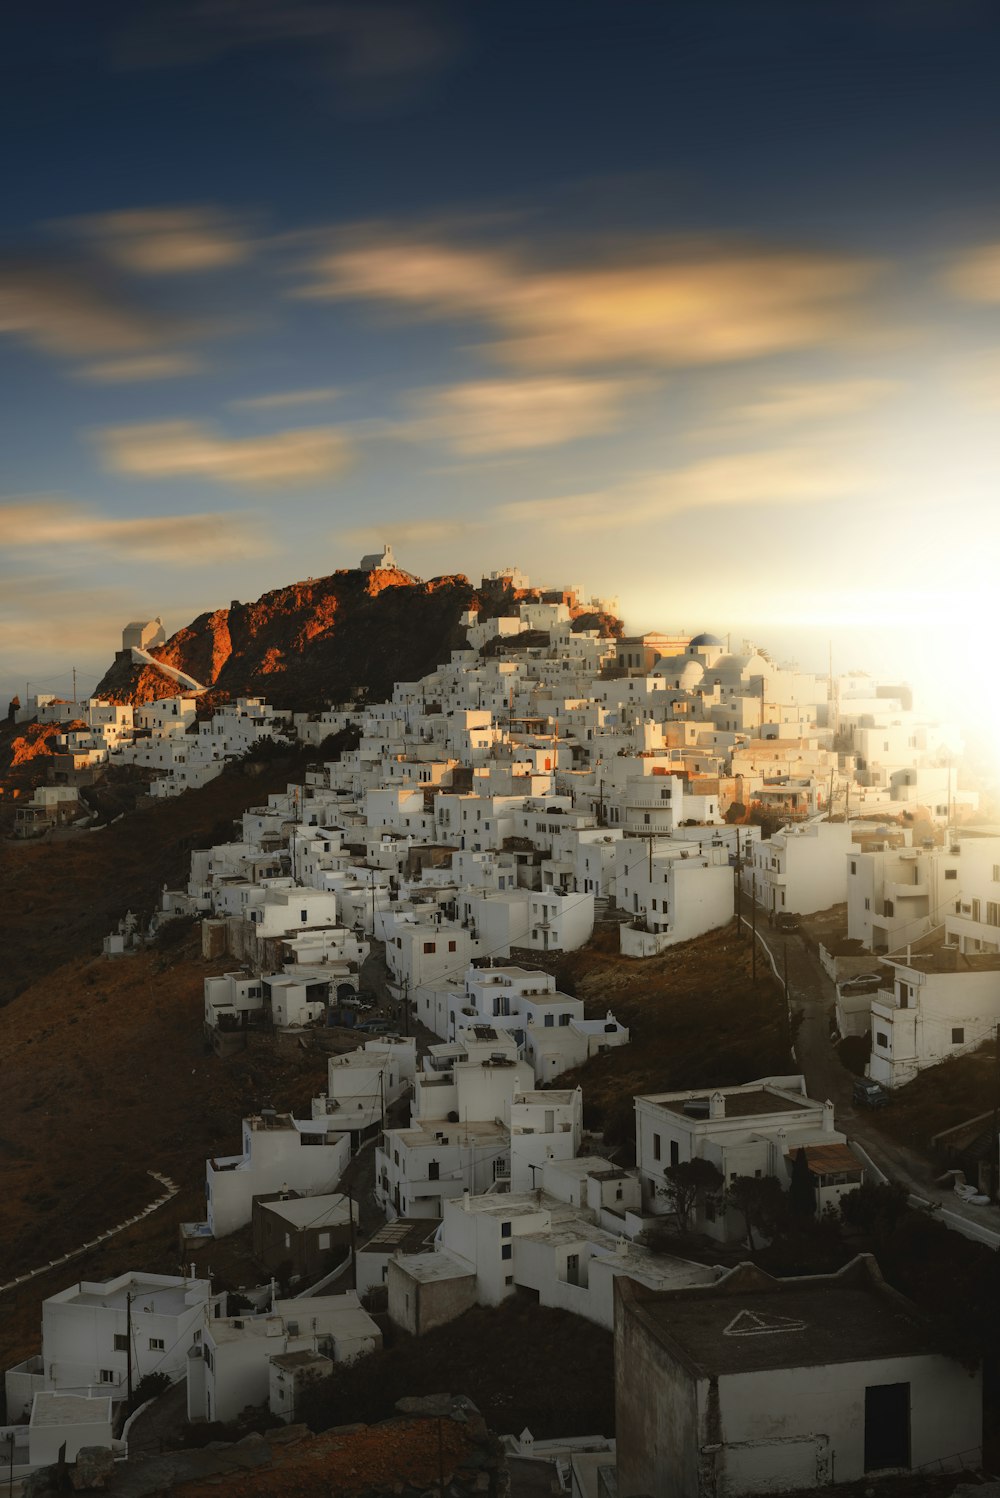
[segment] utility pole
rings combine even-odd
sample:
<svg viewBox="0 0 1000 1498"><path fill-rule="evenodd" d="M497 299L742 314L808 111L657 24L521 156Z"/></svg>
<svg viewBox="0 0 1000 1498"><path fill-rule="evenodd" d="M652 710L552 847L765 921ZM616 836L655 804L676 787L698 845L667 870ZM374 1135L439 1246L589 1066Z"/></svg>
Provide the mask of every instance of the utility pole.
<svg viewBox="0 0 1000 1498"><path fill-rule="evenodd" d="M756 959L757 955L756 944L757 907L756 886L756 877L754 873L752 877L752 981L755 986L756 982Z"/></svg>
<svg viewBox="0 0 1000 1498"><path fill-rule="evenodd" d="M737 933L738 939L742 941L742 896L741 875L742 871L740 833L739 825L736 829L737 847L736 870L736 907Z"/></svg>
<svg viewBox="0 0 1000 1498"><path fill-rule="evenodd" d="M73 688L72 693L72 698L74 705L77 703L77 671L75 665L72 668L72 684Z"/></svg>
<svg viewBox="0 0 1000 1498"><path fill-rule="evenodd" d="M126 1309L127 1317L126 1328L127 1350L127 1405L131 1406L133 1391L132 1329L131 1306L133 1297L130 1290L126 1296Z"/></svg>
<svg viewBox="0 0 1000 1498"><path fill-rule="evenodd" d="M786 1009L788 1008L789 998L788 967L788 939L786 935L783 946L783 981Z"/></svg>
<svg viewBox="0 0 1000 1498"><path fill-rule="evenodd" d="M356 1252L356 1244L354 1210L354 1198L351 1188L347 1185L345 1192L348 1201L349 1215L349 1235L351 1260L350 1275L350 1288L356 1291L357 1287Z"/></svg>

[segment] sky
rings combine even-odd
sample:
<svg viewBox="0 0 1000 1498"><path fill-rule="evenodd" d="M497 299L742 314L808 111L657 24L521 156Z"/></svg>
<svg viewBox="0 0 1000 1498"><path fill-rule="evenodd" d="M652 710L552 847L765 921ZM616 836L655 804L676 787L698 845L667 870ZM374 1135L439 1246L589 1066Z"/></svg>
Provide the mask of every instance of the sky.
<svg viewBox="0 0 1000 1498"><path fill-rule="evenodd" d="M383 541L419 576L519 566L534 581L618 597L629 628L714 630L818 670L866 669L916 684L919 704L942 714L969 708L1000 732L1000 706L982 705L982 647L994 651L1000 520L1000 13L990 0L532 0L128 0L56 3L8 15L0 61L0 111L8 160L0 219L0 690L68 692L73 665L88 690L110 662L126 621L161 615L169 634L202 611L348 565Z"/></svg>

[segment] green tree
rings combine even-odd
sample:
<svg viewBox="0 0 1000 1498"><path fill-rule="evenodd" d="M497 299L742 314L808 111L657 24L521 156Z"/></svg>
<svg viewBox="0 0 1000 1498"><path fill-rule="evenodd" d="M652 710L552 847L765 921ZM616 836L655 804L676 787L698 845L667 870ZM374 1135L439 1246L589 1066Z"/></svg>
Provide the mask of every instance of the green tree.
<svg viewBox="0 0 1000 1498"><path fill-rule="evenodd" d="M691 1216L699 1199L719 1192L724 1184L722 1175L713 1163L700 1157L670 1165L666 1168L664 1184L657 1190L667 1197L682 1236L688 1232Z"/></svg>
<svg viewBox="0 0 1000 1498"><path fill-rule="evenodd" d="M799 1148L794 1154L788 1195L789 1207L794 1214L802 1218L815 1218L817 1205L817 1194L816 1179L809 1167L807 1154L803 1148Z"/></svg>
<svg viewBox="0 0 1000 1498"><path fill-rule="evenodd" d="M755 1251L754 1232L755 1228L763 1236L771 1236L787 1213L787 1198L779 1182L773 1177L768 1176L756 1177L743 1175L735 1177L729 1184L725 1198L726 1204L741 1214L745 1224L747 1245L751 1252Z"/></svg>

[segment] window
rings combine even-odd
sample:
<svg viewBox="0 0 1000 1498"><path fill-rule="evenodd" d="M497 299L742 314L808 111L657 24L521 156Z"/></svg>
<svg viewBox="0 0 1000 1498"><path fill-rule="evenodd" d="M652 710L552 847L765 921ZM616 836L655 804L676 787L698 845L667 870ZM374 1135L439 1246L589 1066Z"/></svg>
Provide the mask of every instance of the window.
<svg viewBox="0 0 1000 1498"><path fill-rule="evenodd" d="M501 1256L502 1260L510 1260L512 1257L512 1243L505 1243L501 1245Z"/></svg>
<svg viewBox="0 0 1000 1498"><path fill-rule="evenodd" d="M436 944L433 942L423 942L423 954L432 954L436 952Z"/></svg>
<svg viewBox="0 0 1000 1498"><path fill-rule="evenodd" d="M952 1028L951 1035L952 1044L964 1044L965 1034L964 1027L957 1027Z"/></svg>
<svg viewBox="0 0 1000 1498"><path fill-rule="evenodd" d="M652 1137L653 1151L653 1156L654 1160L660 1160L661 1156L661 1135L654 1133Z"/></svg>
<svg viewBox="0 0 1000 1498"><path fill-rule="evenodd" d="M871 909L870 897L866 897L864 903L864 907L866 911Z"/></svg>
<svg viewBox="0 0 1000 1498"><path fill-rule="evenodd" d="M889 1049L889 1042L887 1034L880 1032L876 1032L876 1045L883 1049Z"/></svg>
<svg viewBox="0 0 1000 1498"><path fill-rule="evenodd" d="M675 1140L670 1140L670 1162L671 1166L679 1164L679 1143Z"/></svg>
<svg viewBox="0 0 1000 1498"><path fill-rule="evenodd" d="M892 917L894 914L894 903L890 900L885 900L884 903L883 914L887 917Z"/></svg>
<svg viewBox="0 0 1000 1498"><path fill-rule="evenodd" d="M1000 864L992 865L992 876L993 882L1000 882Z"/></svg>
<svg viewBox="0 0 1000 1498"><path fill-rule="evenodd" d="M114 1351L128 1351L128 1338L126 1334L114 1334Z"/></svg>
<svg viewBox="0 0 1000 1498"><path fill-rule="evenodd" d="M555 1016L550 1013L546 1013L544 1017L544 1027L554 1027Z"/></svg>
<svg viewBox="0 0 1000 1498"><path fill-rule="evenodd" d="M504 1282L506 1287L512 1286L514 1282L514 1278L513 1275L507 1275Z"/></svg>
<svg viewBox="0 0 1000 1498"><path fill-rule="evenodd" d="M320 1232L318 1236L318 1249L321 1251L329 1250L331 1246L331 1232Z"/></svg>
<svg viewBox="0 0 1000 1498"><path fill-rule="evenodd" d="M992 926L1000 926L1000 903L994 902L987 902L986 911L986 923Z"/></svg>
<svg viewBox="0 0 1000 1498"><path fill-rule="evenodd" d="M113 1370L101 1369L99 1372L99 1381L103 1384L113 1384L117 1381Z"/></svg>
<svg viewBox="0 0 1000 1498"><path fill-rule="evenodd" d="M301 920L304 924L308 918L308 914L307 910L302 909L300 915L301 913Z"/></svg>
<svg viewBox="0 0 1000 1498"><path fill-rule="evenodd" d="M430 1161L428 1165L428 1181L435 1181L440 1179L440 1165L438 1161Z"/></svg>
<svg viewBox="0 0 1000 1498"><path fill-rule="evenodd" d="M450 940L448 944L448 952L456 952L457 948L457 942L454 940Z"/></svg>
<svg viewBox="0 0 1000 1498"><path fill-rule="evenodd" d="M509 1221L503 1221L501 1224L501 1235L503 1238L507 1238L511 1237L512 1229L512 1223Z"/></svg>
<svg viewBox="0 0 1000 1498"><path fill-rule="evenodd" d="M957 870L953 868L951 869L946 869L944 876L946 880L953 880L957 879Z"/></svg>
<svg viewBox="0 0 1000 1498"><path fill-rule="evenodd" d="M971 903L971 917L973 921L979 922L981 918L981 908L979 899L973 899Z"/></svg>
<svg viewBox="0 0 1000 1498"><path fill-rule="evenodd" d="M559 1014L559 1026L568 1026L571 1021L571 1015L567 1013Z"/></svg>

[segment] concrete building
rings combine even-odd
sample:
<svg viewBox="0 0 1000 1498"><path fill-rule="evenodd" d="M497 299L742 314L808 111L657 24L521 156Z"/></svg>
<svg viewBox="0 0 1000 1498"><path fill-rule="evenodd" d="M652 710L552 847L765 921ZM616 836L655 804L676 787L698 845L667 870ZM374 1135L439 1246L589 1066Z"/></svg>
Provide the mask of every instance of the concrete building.
<svg viewBox="0 0 1000 1498"><path fill-rule="evenodd" d="M886 1472L975 1468L982 1457L982 1377L942 1354L933 1328L911 1303L884 1283L871 1256L860 1256L834 1275L775 1279L747 1263L732 1269L714 1284L656 1292L623 1277L618 1281L615 1312L617 1476L619 1498L722 1498L814 1488L873 1479Z"/></svg>
<svg viewBox="0 0 1000 1498"><path fill-rule="evenodd" d="M284 1268L290 1276L312 1280L326 1273L348 1256L359 1221L359 1205L341 1193L308 1197L295 1192L280 1192L256 1196L252 1203L253 1256L269 1274Z"/></svg>
<svg viewBox="0 0 1000 1498"><path fill-rule="evenodd" d="M976 1048L994 1036L1000 1023L1000 953L979 951L963 954L956 943L937 943L930 947L883 959L893 976L891 986L881 988L872 996L870 1016L872 1048L867 1075L890 1089L905 1085L922 1069Z"/></svg>
<svg viewBox="0 0 1000 1498"><path fill-rule="evenodd" d="M133 1387L147 1373L162 1372L175 1380L184 1373L187 1352L210 1306L214 1306L210 1281L130 1271L107 1281L81 1281L43 1300L41 1354L6 1370L5 1389L8 1418L17 1418L29 1412L34 1395L43 1391L84 1396L107 1395L117 1400L126 1396L130 1346Z"/></svg>
<svg viewBox="0 0 1000 1498"><path fill-rule="evenodd" d="M299 1121L288 1115L269 1111L243 1120L243 1154L211 1158L206 1163L207 1220L213 1237L222 1237L251 1222L253 1197L292 1188L310 1196L329 1193L336 1187L351 1155L349 1135L329 1134L324 1121Z"/></svg>
<svg viewBox="0 0 1000 1498"><path fill-rule="evenodd" d="M784 828L768 839L753 844L742 873L743 890L751 895L755 889L758 902L769 915L785 912L807 914L826 909L847 899L847 865L845 856L851 848L851 829L848 823L810 821Z"/></svg>
<svg viewBox="0 0 1000 1498"><path fill-rule="evenodd" d="M726 1185L738 1176L773 1176L784 1188L790 1183L793 1158L800 1148L814 1153L818 1214L828 1206L836 1207L841 1196L861 1184L862 1168L843 1135L835 1129L833 1103L820 1103L807 1097L803 1076L767 1078L737 1087L636 1096L636 1162L646 1212L655 1216L671 1212L667 1168L699 1157L715 1165ZM741 1215L708 1196L695 1205L695 1230L722 1241L739 1241L747 1231Z"/></svg>

